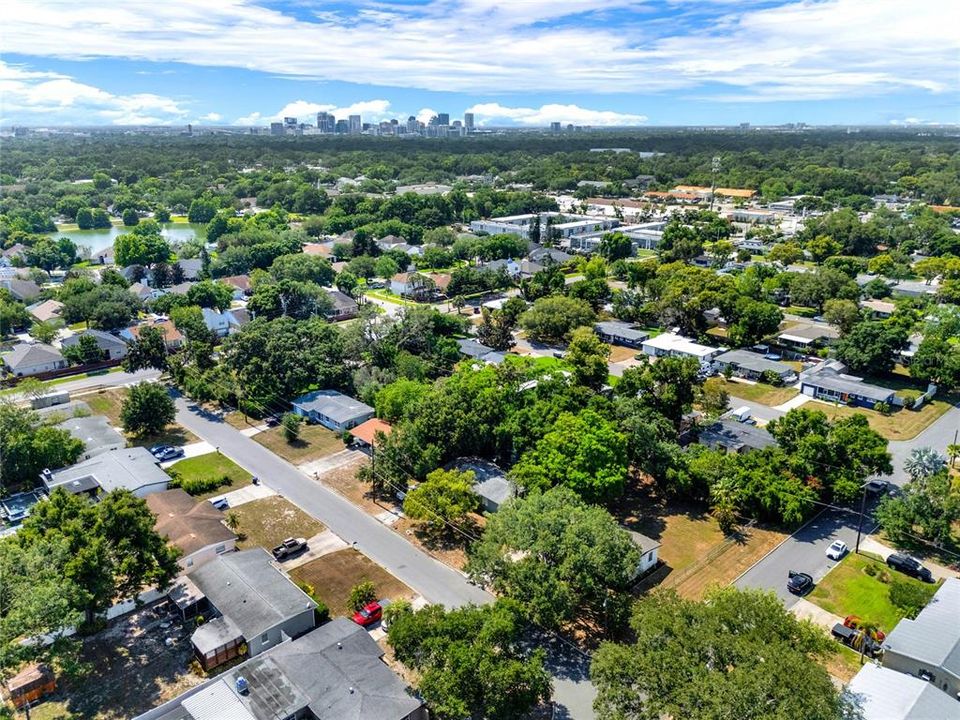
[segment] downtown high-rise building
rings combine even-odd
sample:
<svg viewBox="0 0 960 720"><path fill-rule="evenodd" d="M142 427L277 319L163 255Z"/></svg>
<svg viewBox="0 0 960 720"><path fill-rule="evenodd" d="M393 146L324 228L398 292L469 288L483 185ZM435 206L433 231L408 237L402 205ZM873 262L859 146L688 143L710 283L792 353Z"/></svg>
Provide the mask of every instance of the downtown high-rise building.
<svg viewBox="0 0 960 720"><path fill-rule="evenodd" d="M449 113L438 113L436 117L437 117L437 125L446 126L450 125L450 118Z"/></svg>
<svg viewBox="0 0 960 720"><path fill-rule="evenodd" d="M336 122L334 115L327 112L317 112L317 127L320 133L328 134L332 134L335 132Z"/></svg>
<svg viewBox="0 0 960 720"><path fill-rule="evenodd" d="M469 131L474 129L474 113L468 113L464 113L464 117L463 124L465 128Z"/></svg>
<svg viewBox="0 0 960 720"><path fill-rule="evenodd" d="M349 132L352 134L360 134L362 131L362 120L361 115L349 115Z"/></svg>

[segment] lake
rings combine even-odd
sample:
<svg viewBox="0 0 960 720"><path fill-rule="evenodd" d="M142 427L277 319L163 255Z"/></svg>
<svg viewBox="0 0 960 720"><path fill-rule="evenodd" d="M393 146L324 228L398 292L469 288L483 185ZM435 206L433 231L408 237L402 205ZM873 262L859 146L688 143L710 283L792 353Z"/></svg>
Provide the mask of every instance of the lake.
<svg viewBox="0 0 960 720"><path fill-rule="evenodd" d="M61 231L48 234L53 237L69 237L76 245L89 247L91 251L95 253L112 245L115 238L119 235L129 233L133 228L122 226L113 226L108 229L75 230ZM205 224L177 223L162 224L162 235L170 242L174 244L205 236L206 228Z"/></svg>

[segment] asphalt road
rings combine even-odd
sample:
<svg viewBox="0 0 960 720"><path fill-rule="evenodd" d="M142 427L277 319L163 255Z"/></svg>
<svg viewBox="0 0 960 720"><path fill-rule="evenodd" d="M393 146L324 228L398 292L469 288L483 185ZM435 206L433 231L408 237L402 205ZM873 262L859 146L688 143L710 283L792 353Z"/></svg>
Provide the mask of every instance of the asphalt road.
<svg viewBox="0 0 960 720"><path fill-rule="evenodd" d="M347 542L355 542L357 548L431 602L451 607L492 602L493 596L484 590L467 582L464 576L422 552L397 534L335 492L326 488L214 415L192 408L184 398L175 396L178 422L256 476L265 484L323 523ZM547 652L547 665L553 677L555 712L554 717L578 720L591 720L594 716L592 704L596 692L589 680L589 659L557 640L540 644Z"/></svg>
<svg viewBox="0 0 960 720"><path fill-rule="evenodd" d="M54 384L49 386L50 392L69 392L73 394L103 387L114 387L159 378L161 374L159 370L149 369L130 373L123 371L102 374ZM13 402L18 402L24 399L21 394L11 394L6 397Z"/></svg>

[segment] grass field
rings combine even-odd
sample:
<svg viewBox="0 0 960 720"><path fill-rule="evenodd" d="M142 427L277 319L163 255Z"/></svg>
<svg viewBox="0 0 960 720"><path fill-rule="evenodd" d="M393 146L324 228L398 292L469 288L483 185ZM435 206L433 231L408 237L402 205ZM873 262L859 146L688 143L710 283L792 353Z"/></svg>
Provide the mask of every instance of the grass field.
<svg viewBox="0 0 960 720"><path fill-rule="evenodd" d="M707 378L705 385L720 387L730 395L741 398L748 401L770 406L780 405L798 395L798 391L792 387L776 387L761 383L752 384L730 381L721 376Z"/></svg>
<svg viewBox="0 0 960 720"><path fill-rule="evenodd" d="M364 581L374 582L378 598L395 600L403 598L411 599L414 595L412 590L384 569L362 554L350 547L321 557L292 570L290 574L294 580L307 583L313 587L316 595L328 606L332 617L352 614L347 605L351 588Z"/></svg>
<svg viewBox="0 0 960 720"><path fill-rule="evenodd" d="M903 611L892 603L889 598L890 583L882 579L898 580L920 587L931 597L939 585L923 583L886 567L884 563L862 555L850 554L819 583L806 598L829 612L842 617L852 614L857 615L865 620L877 623L888 634L904 615ZM870 576L864 570L868 565L878 569L877 576Z"/></svg>
<svg viewBox="0 0 960 720"><path fill-rule="evenodd" d="M272 496L245 503L229 510L227 514L235 514L238 521L237 529L243 539L238 541L238 548L245 549L260 546L270 551L288 537L298 537L309 538L325 530L325 526L280 496Z"/></svg>
<svg viewBox="0 0 960 720"><path fill-rule="evenodd" d="M344 448L344 444L338 435L320 425L301 424L300 428L299 439L289 444L283 436L281 427L272 428L253 436L254 440L281 457L296 465L315 460L339 451Z"/></svg>
<svg viewBox="0 0 960 720"><path fill-rule="evenodd" d="M893 440L907 440L915 437L948 411L952 407L950 403L943 400L932 400L918 410L901 409L886 415L870 409L835 405L820 401L813 401L807 404L807 408L821 410L832 420L851 416L858 413L867 416L870 427L886 439Z"/></svg>
<svg viewBox="0 0 960 720"><path fill-rule="evenodd" d="M201 479L226 475L231 479L231 483L196 496L197 499L206 499L232 491L250 484L252 478L251 474L222 454L213 452L178 461L168 468L169 475L175 473L184 480Z"/></svg>

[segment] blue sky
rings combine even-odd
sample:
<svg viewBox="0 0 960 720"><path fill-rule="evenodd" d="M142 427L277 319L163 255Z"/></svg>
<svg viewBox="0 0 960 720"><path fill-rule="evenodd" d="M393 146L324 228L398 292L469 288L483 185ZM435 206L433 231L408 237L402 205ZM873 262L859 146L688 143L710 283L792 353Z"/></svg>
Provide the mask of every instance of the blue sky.
<svg viewBox="0 0 960 720"><path fill-rule="evenodd" d="M811 0L506 0L376 0L332 3L313 0L108 0L94 4L56 0L5 0L0 68L0 125L263 124L289 114L311 121L320 109L339 116L360 112L366 121L448 112L454 119L471 110L481 125L543 126L555 121L594 125L667 125L806 122L812 124L922 124L960 121L960 4L927 0Z"/></svg>

